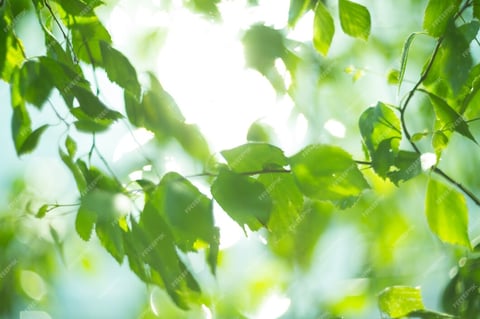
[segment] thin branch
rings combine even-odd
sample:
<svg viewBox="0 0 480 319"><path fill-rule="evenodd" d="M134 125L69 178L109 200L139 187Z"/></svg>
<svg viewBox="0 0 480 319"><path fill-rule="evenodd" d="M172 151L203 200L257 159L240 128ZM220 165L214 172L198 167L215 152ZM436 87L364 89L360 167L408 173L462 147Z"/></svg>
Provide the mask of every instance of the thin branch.
<svg viewBox="0 0 480 319"><path fill-rule="evenodd" d="M474 194L462 184L458 182L452 178L440 169L438 167L434 167L432 171L441 176L451 183L455 185L458 188L465 194L478 206L480 206L480 198L478 197Z"/></svg>

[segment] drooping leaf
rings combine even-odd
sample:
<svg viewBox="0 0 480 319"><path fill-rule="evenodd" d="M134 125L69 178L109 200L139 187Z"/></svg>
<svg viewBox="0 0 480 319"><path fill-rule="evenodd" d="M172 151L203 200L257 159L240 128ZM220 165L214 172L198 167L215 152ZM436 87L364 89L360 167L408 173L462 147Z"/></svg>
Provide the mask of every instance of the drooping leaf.
<svg viewBox="0 0 480 319"><path fill-rule="evenodd" d="M339 0L339 15L341 26L344 32L349 35L360 39L367 40L370 34L371 25L371 21L370 14L367 8L364 6L349 0Z"/></svg>
<svg viewBox="0 0 480 319"><path fill-rule="evenodd" d="M394 111L382 102L378 102L375 107L371 107L363 112L359 120L360 131L372 159L372 166L378 175L384 178L386 177L391 167L394 163L397 152L398 153L400 142L402 137L400 119L395 115Z"/></svg>
<svg viewBox="0 0 480 319"><path fill-rule="evenodd" d="M100 45L103 61L102 65L106 72L109 79L132 94L135 98L139 99L141 88L137 78L137 74L135 69L127 58L119 51L110 46L108 42L101 41Z"/></svg>
<svg viewBox="0 0 480 319"><path fill-rule="evenodd" d="M23 102L19 104L14 105L13 114L11 124L12 135L17 155L22 155L22 147L32 132L31 126L31 122L30 117Z"/></svg>
<svg viewBox="0 0 480 319"><path fill-rule="evenodd" d="M436 37L443 35L448 25L455 14L458 10L461 1L455 0L448 1L442 0L429 0L425 12L424 16L423 27L431 36Z"/></svg>
<svg viewBox="0 0 480 319"><path fill-rule="evenodd" d="M83 17L81 16L89 17L94 16L94 14L93 9L99 5L102 4L102 1L92 1L89 3L85 3L84 1L80 0L67 0L69 1L53 0L56 2L60 5L61 5L65 12L69 14L74 16L78 16Z"/></svg>
<svg viewBox="0 0 480 319"><path fill-rule="evenodd" d="M437 124L436 125L436 129L445 130L455 131L466 137L476 143L476 141L469 128L468 125L461 115L457 113L454 109L449 106L446 101L439 97L429 92L429 97L435 111Z"/></svg>
<svg viewBox="0 0 480 319"><path fill-rule="evenodd" d="M106 105L101 102L98 97L94 95L91 91L86 89L82 86L75 85L70 89L78 101L81 109L87 116L95 121L106 120L117 120L123 117L119 112L109 109Z"/></svg>
<svg viewBox="0 0 480 319"><path fill-rule="evenodd" d="M18 155L26 154L32 152L37 146L40 138L44 132L49 126L50 125L43 125L31 132L27 137L20 148L19 152L18 150Z"/></svg>
<svg viewBox="0 0 480 319"><path fill-rule="evenodd" d="M75 21L67 25L71 27L72 35L72 41L73 49L77 56L80 60L89 64L93 64L97 66L101 66L103 61L100 45L103 42L110 44L112 43L110 34L96 16L89 19L83 23Z"/></svg>
<svg viewBox="0 0 480 319"><path fill-rule="evenodd" d="M448 24L445 32L444 39L440 47L430 70L424 82L429 91L443 98L448 97L455 98L465 83L468 78L472 63L472 58L469 47L471 42L477 34L480 26L480 22L475 20L458 27L453 23Z"/></svg>
<svg viewBox="0 0 480 319"><path fill-rule="evenodd" d="M10 10L6 9L0 14L0 30L3 32L0 32L0 78L7 82L9 82L13 72L17 67L19 67L24 60L23 51L23 45L21 41L12 33L13 27L10 14Z"/></svg>
<svg viewBox="0 0 480 319"><path fill-rule="evenodd" d="M72 159L75 155L77 150L77 145L75 141L69 136L67 136L65 140L65 147L67 150L68 154Z"/></svg>
<svg viewBox="0 0 480 319"><path fill-rule="evenodd" d="M452 244L456 244L471 248L470 241L468 234L468 210L464 196L454 189L443 184L433 179L430 179L427 187L426 200L425 206L427 219L431 230L444 242Z"/></svg>
<svg viewBox="0 0 480 319"><path fill-rule="evenodd" d="M423 304L420 288L409 287L403 286L394 286L387 288L380 293L378 298L379 302L379 307L381 311L385 313L392 318L401 318L406 316L415 311L422 310L425 308Z"/></svg>
<svg viewBox="0 0 480 319"><path fill-rule="evenodd" d="M318 1L315 8L314 25L314 31L313 42L314 46L318 52L325 56L327 55L335 32L334 22L332 17L330 13L322 1Z"/></svg>
<svg viewBox="0 0 480 319"><path fill-rule="evenodd" d="M338 147L326 145L311 145L300 151L289 159L291 168L296 181L300 189L305 195L314 199L331 201L343 208L353 205L353 204L363 191L370 187L349 153Z"/></svg>
<svg viewBox="0 0 480 319"><path fill-rule="evenodd" d="M41 61L29 60L23 64L19 72L18 86L19 94L28 102L34 105L38 108L41 108L45 102L47 100L54 85L47 70L45 68Z"/></svg>
<svg viewBox="0 0 480 319"><path fill-rule="evenodd" d="M211 191L214 198L227 214L241 226L243 227L246 225L252 230L257 230L261 227L267 225L272 209L272 200L268 192L263 185L263 184L250 177L240 175L227 170L221 170L218 176L213 183L211 187Z"/></svg>
<svg viewBox="0 0 480 319"><path fill-rule="evenodd" d="M86 241L90 240L93 229L98 217L96 211L96 207L92 207L92 202L86 200L81 202L82 204L79 209L76 217L75 224L75 228L77 232L82 239Z"/></svg>
<svg viewBox="0 0 480 319"><path fill-rule="evenodd" d="M158 206L159 211L163 210L167 221L171 227L178 246L185 250L195 250L195 243L200 240L207 244L213 240L215 235L214 231L213 210L212 201L203 194L192 184L187 179L176 173L169 173L163 177L161 182L153 197L161 203Z"/></svg>
<svg viewBox="0 0 480 319"><path fill-rule="evenodd" d="M232 149L221 151L222 156L226 159L229 166L236 172L246 172L267 170L270 168L280 168L285 166L289 163L282 150L275 146L264 143L248 143Z"/></svg>
<svg viewBox="0 0 480 319"><path fill-rule="evenodd" d="M404 77L406 70L409 52L410 51L410 47L413 42L413 41L418 34L421 34L417 32L415 32L410 34L404 44L402 51L400 67L398 78L398 92L400 92L400 90Z"/></svg>
<svg viewBox="0 0 480 319"><path fill-rule="evenodd" d="M87 182L80 167L74 162L72 157L66 154L60 149L59 148L59 153L60 157L64 163L71 172L75 180L77 187L78 191L83 195L85 191L86 193L87 186Z"/></svg>
<svg viewBox="0 0 480 319"><path fill-rule="evenodd" d="M312 0L290 0L290 3L288 17L288 23L289 27L293 28L296 24L297 22L307 10L311 7L312 3Z"/></svg>

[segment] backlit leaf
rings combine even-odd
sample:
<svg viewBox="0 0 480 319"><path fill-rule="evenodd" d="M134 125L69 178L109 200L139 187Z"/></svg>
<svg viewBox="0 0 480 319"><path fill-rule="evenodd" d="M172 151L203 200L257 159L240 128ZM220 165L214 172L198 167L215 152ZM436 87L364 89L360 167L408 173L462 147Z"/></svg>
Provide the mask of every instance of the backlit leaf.
<svg viewBox="0 0 480 319"><path fill-rule="evenodd" d="M369 34L370 34L371 22L370 14L367 8L364 6L349 0L339 0L339 14L341 26L344 32L349 35L358 38L365 40L368 40Z"/></svg>
<svg viewBox="0 0 480 319"><path fill-rule="evenodd" d="M420 288L409 287L401 286L395 286L387 288L380 293L378 298L379 302L379 306L380 310L392 318L401 318L406 316L415 311L424 309Z"/></svg>
<svg viewBox="0 0 480 319"><path fill-rule="evenodd" d="M451 187L449 187L433 179L430 179L427 187L426 200L425 204L427 220L431 230L444 242L452 244L456 244L471 248L470 241L468 234L468 209L464 196Z"/></svg>
<svg viewBox="0 0 480 319"><path fill-rule="evenodd" d="M318 52L325 56L327 55L335 32L334 22L331 15L322 1L318 1L315 9L314 24L314 31L313 42L314 46Z"/></svg>
<svg viewBox="0 0 480 319"><path fill-rule="evenodd" d="M423 27L431 36L438 37L442 35L445 31L447 26L457 11L459 7L460 1L456 0L447 1L443 0L429 0L424 16Z"/></svg>
<svg viewBox="0 0 480 319"><path fill-rule="evenodd" d="M226 159L229 166L236 172L243 172L269 170L267 168L280 168L285 166L288 164L287 159L283 153L283 151L277 147L266 143L248 143L229 150L225 150L221 151L222 156Z"/></svg>

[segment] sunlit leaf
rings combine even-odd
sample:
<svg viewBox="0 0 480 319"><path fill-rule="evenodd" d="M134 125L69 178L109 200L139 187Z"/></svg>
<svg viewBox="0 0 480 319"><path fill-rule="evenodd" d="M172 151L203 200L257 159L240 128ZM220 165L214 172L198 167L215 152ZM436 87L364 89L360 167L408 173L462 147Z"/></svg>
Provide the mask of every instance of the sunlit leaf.
<svg viewBox="0 0 480 319"><path fill-rule="evenodd" d="M9 10L4 10L7 12L2 12L0 18L0 78L6 81L10 81L11 76L15 68L19 67L24 60L23 51L23 46L21 42L12 32L13 28L9 14Z"/></svg>
<svg viewBox="0 0 480 319"><path fill-rule="evenodd" d="M342 149L334 146L324 145L310 145L290 158L290 165L296 181L300 189L305 195L314 199L323 200L328 200L336 203L341 207L347 207L352 205L364 190L368 189L369 185L365 179L350 155Z"/></svg>
<svg viewBox="0 0 480 319"><path fill-rule="evenodd" d="M415 38L419 33L415 32L409 35L403 46L401 58L400 68L398 76L398 92L399 92L403 81L406 70L409 52L410 52L410 48L412 43Z"/></svg>
<svg viewBox="0 0 480 319"><path fill-rule="evenodd" d="M103 3L101 2L103 1L91 1L91 4L83 2L85 1L79 0L67 0L69 1L53 0L56 2L60 5L62 6L62 7L68 14L76 16L85 16L89 17L94 15L93 9L97 6Z"/></svg>
<svg viewBox="0 0 480 319"><path fill-rule="evenodd" d="M322 2L323 1L318 1L315 8L314 25L314 31L313 42L315 49L325 56L328 52L335 32L334 22L332 17L328 10Z"/></svg>
<svg viewBox="0 0 480 319"><path fill-rule="evenodd" d="M341 26L344 32L349 35L358 38L365 40L368 40L369 34L370 34L371 22L370 14L368 10L365 6L359 4L348 0L339 0L339 14Z"/></svg>
<svg viewBox="0 0 480 319"><path fill-rule="evenodd" d="M270 168L280 168L285 166L288 164L287 159L283 153L283 151L277 147L269 144L261 143L250 143L228 150L223 150L221 153L223 157L227 160L227 162L232 169L237 172L244 172L268 170Z"/></svg>
<svg viewBox="0 0 480 319"><path fill-rule="evenodd" d="M246 225L252 230L256 230L263 226L267 225L272 209L272 200L268 192L263 185L263 184L250 177L239 175L233 172L226 170L221 170L220 173L213 183L211 189L213 197L224 210L233 219L242 227Z"/></svg>
<svg viewBox="0 0 480 319"><path fill-rule="evenodd" d="M406 181L415 177L422 173L422 168L420 158L420 154L415 152L403 151L399 151L397 155L394 160L394 169L390 170L387 175L390 180L397 185L402 181Z"/></svg>
<svg viewBox="0 0 480 319"><path fill-rule="evenodd" d="M431 36L437 37L442 36L445 31L452 18L458 10L461 1L455 0L450 1L440 0L429 0L428 4L426 8L424 16L423 27Z"/></svg>
<svg viewBox="0 0 480 319"><path fill-rule="evenodd" d="M288 23L290 27L294 27L295 26L297 22L302 16L311 6L313 1L311 0L290 0L290 3L288 17Z"/></svg>
<svg viewBox="0 0 480 319"><path fill-rule="evenodd" d="M431 230L444 242L452 244L456 244L471 248L470 241L468 234L468 210L464 196L454 189L443 184L433 179L430 179L427 187L426 200L425 206L427 219Z"/></svg>
<svg viewBox="0 0 480 319"><path fill-rule="evenodd" d="M379 307L381 311L385 313L392 318L401 318L406 316L415 311L424 309L420 288L409 287L399 286L394 286L384 289L379 295Z"/></svg>
<svg viewBox="0 0 480 319"><path fill-rule="evenodd" d="M69 136L67 136L65 142L65 146L67 150L69 156L72 158L75 156L77 149L77 145L75 141Z"/></svg>
<svg viewBox="0 0 480 319"><path fill-rule="evenodd" d="M103 61L102 65L106 72L108 77L111 81L117 83L121 87L130 92L135 98L140 99L140 92L141 88L137 78L137 74L135 69L127 58L119 51L110 46L108 42L101 41L100 45Z"/></svg>
<svg viewBox="0 0 480 319"><path fill-rule="evenodd" d="M73 23L72 28L72 43L74 51L80 60L89 64L93 64L101 67L103 61L100 43L105 42L111 45L111 37L108 31L98 19L99 18L95 17L90 19L85 23Z"/></svg>

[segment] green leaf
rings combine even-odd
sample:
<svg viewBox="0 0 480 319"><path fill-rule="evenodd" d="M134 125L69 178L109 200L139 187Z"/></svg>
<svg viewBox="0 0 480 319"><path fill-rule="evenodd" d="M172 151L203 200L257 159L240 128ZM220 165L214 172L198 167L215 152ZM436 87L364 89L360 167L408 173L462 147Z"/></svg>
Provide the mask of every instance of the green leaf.
<svg viewBox="0 0 480 319"><path fill-rule="evenodd" d="M480 0L473 0L473 14L475 18L480 19Z"/></svg>
<svg viewBox="0 0 480 319"><path fill-rule="evenodd" d="M369 185L365 179L350 155L342 149L334 146L324 145L310 145L290 158L290 165L296 181L301 191L307 196L314 199L331 201L342 207L351 206L364 190L368 189Z"/></svg>
<svg viewBox="0 0 480 319"><path fill-rule="evenodd" d="M314 31L313 42L314 46L318 52L325 56L327 55L335 32L334 22L331 15L322 1L318 1L315 8L314 23Z"/></svg>
<svg viewBox="0 0 480 319"><path fill-rule="evenodd" d="M96 16L88 19L85 23L74 22L66 24L71 27L72 35L72 41L73 49L79 59L84 62L98 66L102 66L103 59L100 45L103 41L111 45L111 37L108 31L98 19Z"/></svg>
<svg viewBox="0 0 480 319"><path fill-rule="evenodd" d="M271 138L270 136L271 134L271 128L258 122L253 122L255 123L252 123L248 130L247 137L247 141L252 142L262 142L266 143L270 142Z"/></svg>
<svg viewBox="0 0 480 319"><path fill-rule="evenodd" d="M92 207L92 203L88 201L83 201L78 211L75 222L75 228L80 237L85 241L89 241L97 218L96 207Z"/></svg>
<svg viewBox="0 0 480 319"><path fill-rule="evenodd" d="M214 20L220 20L220 13L217 6L220 1L221 0L191 0L186 3L186 6L195 12L201 13L202 14L209 18L213 19Z"/></svg>
<svg viewBox="0 0 480 319"><path fill-rule="evenodd" d="M95 15L93 11L94 8L103 3L101 2L103 1L93 1L89 4L84 2L85 1L77 0L67 0L69 1L53 0L56 2L60 5L61 5L65 12L71 15L76 16L83 16L90 17Z"/></svg>
<svg viewBox="0 0 480 319"><path fill-rule="evenodd" d="M73 160L70 156L66 154L60 149L59 148L59 153L60 157L64 163L69 169L74 177L77 187L78 190L82 196L84 196L83 195L87 188L87 183L82 171L80 168Z"/></svg>
<svg viewBox="0 0 480 319"><path fill-rule="evenodd" d="M39 218L43 218L46 214L48 211L50 207L50 205L46 204L45 204L41 206L38 210L35 216L35 217Z"/></svg>
<svg viewBox="0 0 480 319"><path fill-rule="evenodd" d="M409 52L411 45L416 36L421 33L415 32L409 35L403 46L401 58L400 68L398 76L398 92L400 92L401 85L402 85L407 65Z"/></svg>
<svg viewBox="0 0 480 319"><path fill-rule="evenodd" d="M471 248L470 240L468 234L468 211L466 201L463 195L452 188L430 178L427 188L426 199L426 204L425 204L427 220L431 230L444 242L452 244L456 244Z"/></svg>
<svg viewBox="0 0 480 319"><path fill-rule="evenodd" d="M344 32L349 35L358 38L365 40L368 40L369 34L370 36L371 22L370 13L366 7L357 3L347 0L339 0L339 14L341 26Z"/></svg>
<svg viewBox="0 0 480 319"><path fill-rule="evenodd" d="M272 145L263 143L248 143L229 150L225 150L221 151L222 156L226 159L228 164L234 172L246 172L267 170L270 168L280 168L285 166L289 163L282 150Z"/></svg>
<svg viewBox="0 0 480 319"><path fill-rule="evenodd" d="M406 181L415 177L422 173L422 170L420 158L420 154L414 152L404 151L400 150L394 160L394 169L388 172L388 177L394 184L398 185L402 181Z"/></svg>
<svg viewBox="0 0 480 319"><path fill-rule="evenodd" d="M106 72L108 77L111 81L117 83L121 87L130 92L136 99L140 99L140 94L141 88L137 78L137 74L135 69L127 58L119 51L110 46L108 42L101 41L100 45L103 61L102 65Z"/></svg>
<svg viewBox="0 0 480 319"><path fill-rule="evenodd" d="M288 23L289 27L293 28L296 24L299 19L308 11L312 5L313 0L290 0L290 3L288 17Z"/></svg>
<svg viewBox="0 0 480 319"><path fill-rule="evenodd" d="M432 137L432 145L435 151L437 158L440 158L443 151L448 145L449 141L449 138L444 132L440 131L435 131Z"/></svg>
<svg viewBox="0 0 480 319"><path fill-rule="evenodd" d="M75 85L71 89L72 93L74 94L80 105L81 110L90 118L95 121L106 120L117 120L123 117L119 112L109 109L106 105L101 102L98 97L93 94L90 90L86 89L83 86Z"/></svg>
<svg viewBox="0 0 480 319"><path fill-rule="evenodd" d="M213 208L212 201L203 194L192 184L187 179L176 173L168 173L163 177L158 189L153 196L156 200L160 200L163 206L158 205L159 211L164 211L166 220L172 229L178 246L183 249L195 251L195 245L196 241L201 240L205 243L209 243L213 240L215 235L214 231Z"/></svg>
<svg viewBox="0 0 480 319"><path fill-rule="evenodd" d="M13 27L10 16L10 12L7 8L5 11L0 13L0 78L7 82L9 82L13 72L18 67L19 67L24 60L23 51L23 46L20 40L13 33Z"/></svg>
<svg viewBox="0 0 480 319"><path fill-rule="evenodd" d="M40 59L40 61L29 60L23 64L19 74L18 85L19 94L28 102L34 105L40 109L48 98L55 84L52 82L48 71L42 63Z"/></svg>
<svg viewBox="0 0 480 319"><path fill-rule="evenodd" d="M69 156L72 158L75 156L77 149L77 145L75 141L69 136L67 136L65 142L65 146L67 150Z"/></svg>
<svg viewBox="0 0 480 319"><path fill-rule="evenodd" d="M429 0L428 4L426 8L424 16L423 27L431 36L435 37L439 37L443 35L448 25L459 8L460 1L456 0L447 1L443 0Z"/></svg>
<svg viewBox="0 0 480 319"><path fill-rule="evenodd" d="M439 97L431 93L428 93L431 102L434 108L436 116L437 123L435 128L444 130L445 129L455 131L466 137L476 143L477 143L468 126L463 117L447 104L447 102Z"/></svg>
<svg viewBox="0 0 480 319"><path fill-rule="evenodd" d="M393 110L382 102L378 102L375 107L371 107L364 111L360 117L359 122L360 132L372 159L372 166L378 175L385 178L390 170L390 168L394 163L397 152L398 153L400 142L402 137L400 120L396 115Z"/></svg>
<svg viewBox="0 0 480 319"><path fill-rule="evenodd" d="M387 83L392 85L396 85L399 84L400 80L400 71L395 69L390 69L387 75Z"/></svg>
<svg viewBox="0 0 480 319"><path fill-rule="evenodd" d="M477 34L480 26L480 22L474 20L459 27L452 23L449 24L445 32L444 40L441 45L429 72L424 82L429 91L439 96L455 98L468 79L470 70L472 66L472 56L470 52L470 44Z"/></svg>
<svg viewBox="0 0 480 319"><path fill-rule="evenodd" d="M44 132L49 126L50 125L43 125L35 130L29 134L23 143L18 152L18 155L26 154L32 152L36 147L38 143L41 136Z"/></svg>
<svg viewBox="0 0 480 319"><path fill-rule="evenodd" d="M27 139L28 139L32 132L30 124L31 122L29 115L27 111L24 102L14 106L12 119L11 123L12 135L14 142L17 155L22 155L22 147Z"/></svg>
<svg viewBox="0 0 480 319"><path fill-rule="evenodd" d="M226 170L221 170L218 176L212 184L211 191L214 198L227 214L241 226L243 227L246 225L252 230L257 230L261 227L267 225L272 209L272 200L268 192L263 185L263 184L250 177L239 175L233 172Z"/></svg>
<svg viewBox="0 0 480 319"><path fill-rule="evenodd" d="M412 312L424 309L420 288L409 287L401 286L392 286L394 287L389 287L382 291L379 295L379 307L381 311L385 313L392 318L401 318L407 316Z"/></svg>

